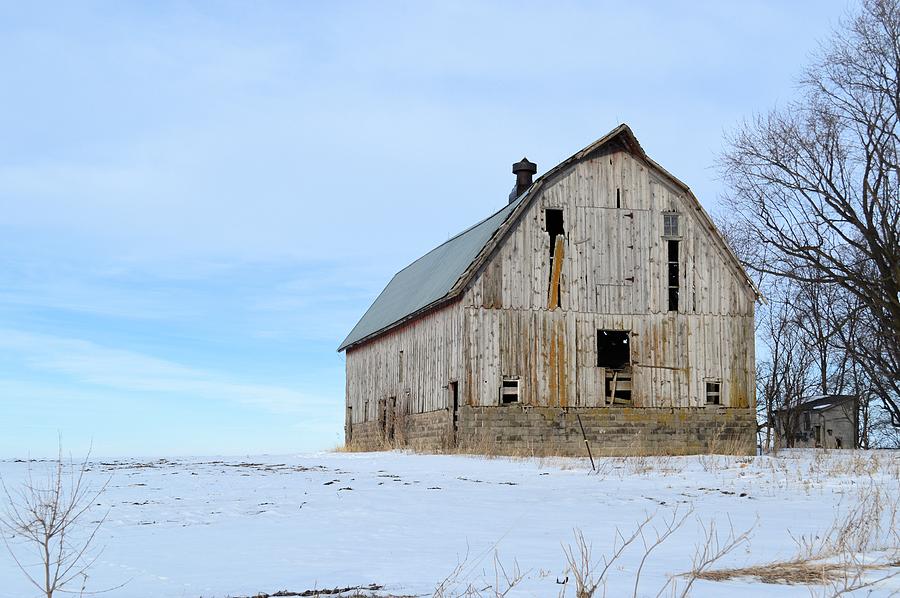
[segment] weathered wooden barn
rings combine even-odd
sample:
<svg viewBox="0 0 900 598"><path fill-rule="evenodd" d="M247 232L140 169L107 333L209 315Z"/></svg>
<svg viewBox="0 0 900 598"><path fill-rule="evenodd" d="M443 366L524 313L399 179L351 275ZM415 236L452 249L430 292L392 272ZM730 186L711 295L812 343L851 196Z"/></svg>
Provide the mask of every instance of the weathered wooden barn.
<svg viewBox="0 0 900 598"><path fill-rule="evenodd" d="M346 353L346 438L347 446L374 449L398 445L436 451L456 446L475 451L545 454L585 454L584 435L596 454L681 453L753 450L755 431L754 307L759 293L691 190L646 155L629 127L624 124L531 182L537 166L524 159L512 167L517 181L506 205L488 218L442 244L397 273L338 348Z"/></svg>

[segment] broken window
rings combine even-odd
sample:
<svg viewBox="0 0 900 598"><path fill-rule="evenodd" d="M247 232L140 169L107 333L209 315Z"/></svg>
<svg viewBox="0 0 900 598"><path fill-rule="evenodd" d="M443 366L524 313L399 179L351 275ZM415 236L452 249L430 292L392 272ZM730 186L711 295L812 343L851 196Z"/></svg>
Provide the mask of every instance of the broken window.
<svg viewBox="0 0 900 598"><path fill-rule="evenodd" d="M598 367L604 367L614 369L622 369L630 364L629 335L629 331L601 330L597 330L597 363Z"/></svg>
<svg viewBox="0 0 900 598"><path fill-rule="evenodd" d="M629 368L624 370L607 370L605 377L605 395L607 404L622 406L630 406L633 404L632 397L632 376Z"/></svg>
<svg viewBox="0 0 900 598"><path fill-rule="evenodd" d="M511 404L519 402L519 379L510 377L503 379L500 391L500 404L503 405Z"/></svg>
<svg viewBox="0 0 900 598"><path fill-rule="evenodd" d="M679 303L679 283L680 279L679 266L679 248L680 242L675 240L667 240L668 266L668 311L678 311Z"/></svg>
<svg viewBox="0 0 900 598"><path fill-rule="evenodd" d="M561 264L563 258L565 233L562 209L549 209L545 209L546 229L549 236L550 244L549 252L550 256L550 263L548 303L548 309L553 310L560 306L560 286Z"/></svg>
<svg viewBox="0 0 900 598"><path fill-rule="evenodd" d="M556 208L549 208L545 210L546 228L550 238L550 253L551 259L554 255L554 249L557 236L565 235L563 215L563 210Z"/></svg>
<svg viewBox="0 0 900 598"><path fill-rule="evenodd" d="M718 380L708 380L706 383L706 405L721 405L721 382Z"/></svg>
<svg viewBox="0 0 900 598"><path fill-rule="evenodd" d="M605 369L605 388L604 392L605 402L611 404L628 405L632 404L631 384L630 335L629 331L605 330L597 330L597 366Z"/></svg>

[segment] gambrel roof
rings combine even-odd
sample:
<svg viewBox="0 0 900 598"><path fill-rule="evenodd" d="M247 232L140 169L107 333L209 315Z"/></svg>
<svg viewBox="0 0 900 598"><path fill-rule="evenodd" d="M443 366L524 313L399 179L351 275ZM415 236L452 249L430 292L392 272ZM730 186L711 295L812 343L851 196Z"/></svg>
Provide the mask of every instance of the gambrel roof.
<svg viewBox="0 0 900 598"><path fill-rule="evenodd" d="M669 173L646 155L630 128L625 124L621 124L604 136L559 164L538 178L527 191L494 214L435 248L396 274L339 346L338 352L368 340L459 296L499 243L543 187L575 163L616 142L621 143L625 150L648 163L684 192L699 214L700 219L719 241L727 257L756 296L761 296L738 260L688 186Z"/></svg>

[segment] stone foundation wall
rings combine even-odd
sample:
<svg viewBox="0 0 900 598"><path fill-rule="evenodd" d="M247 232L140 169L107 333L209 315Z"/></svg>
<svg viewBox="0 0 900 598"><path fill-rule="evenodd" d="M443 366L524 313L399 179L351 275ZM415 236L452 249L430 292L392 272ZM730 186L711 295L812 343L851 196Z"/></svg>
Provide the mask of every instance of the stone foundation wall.
<svg viewBox="0 0 900 598"><path fill-rule="evenodd" d="M389 450L395 448L410 448L417 451L428 452L441 452L452 447L452 432L449 412L446 409L419 414L399 414L387 422L387 430L383 429L380 422L374 421L353 424L348 445L355 450ZM391 434L391 425L393 425L393 434Z"/></svg>
<svg viewBox="0 0 900 598"><path fill-rule="evenodd" d="M588 438L593 455L623 456L634 455L719 453L751 454L755 452L756 421L754 412L749 409L709 408L629 408L621 407L560 409L539 407L507 406L503 407L466 407L460 414L460 437L462 445L477 452L491 452L477 448L496 446L501 453L545 455L587 456L584 437ZM584 436L579 425L578 415L584 428Z"/></svg>
<svg viewBox="0 0 900 598"><path fill-rule="evenodd" d="M566 409L515 405L490 407L461 407L459 415L458 445L461 451L488 454L587 456L587 452L578 419L579 415L594 456L666 455L709 453L753 454L755 450L756 417L753 410L715 407L697 408L636 408L614 407ZM351 447L360 450L380 450L388 448L407 447L424 452L438 452L454 448L450 414L446 409L423 414L396 416L393 441L387 441L377 421L353 425Z"/></svg>

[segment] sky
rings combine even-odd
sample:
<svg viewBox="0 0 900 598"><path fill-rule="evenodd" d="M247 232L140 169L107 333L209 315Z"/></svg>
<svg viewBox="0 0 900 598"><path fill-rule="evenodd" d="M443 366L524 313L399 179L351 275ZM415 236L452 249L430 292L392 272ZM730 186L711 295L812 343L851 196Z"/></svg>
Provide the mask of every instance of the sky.
<svg viewBox="0 0 900 598"><path fill-rule="evenodd" d="M538 175L626 121L650 156L689 185L713 214L723 190L714 165L725 134L749 115L791 101L801 68L852 4L824 0L788 2L774 0L738 2L184 2L0 2L0 457L45 456L58 449L101 456L240 455L307 452L339 446L343 435L344 357L335 349L394 273L439 243L502 207L514 181L510 165L525 156L538 164Z"/></svg>

